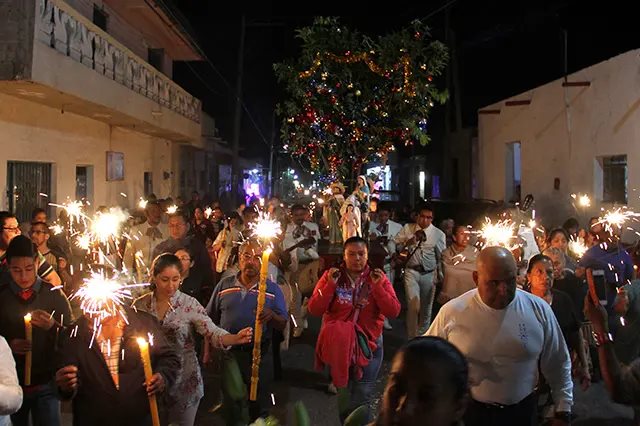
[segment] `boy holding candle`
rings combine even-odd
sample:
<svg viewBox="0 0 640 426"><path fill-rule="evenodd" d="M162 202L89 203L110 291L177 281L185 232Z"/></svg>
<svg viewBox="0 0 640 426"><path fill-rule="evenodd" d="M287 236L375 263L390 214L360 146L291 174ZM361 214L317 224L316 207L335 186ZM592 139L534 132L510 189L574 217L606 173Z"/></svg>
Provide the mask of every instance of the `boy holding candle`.
<svg viewBox="0 0 640 426"><path fill-rule="evenodd" d="M37 425L60 425L60 406L50 383L54 376L54 356L59 347L58 338L63 331L63 327L71 322L71 310L66 296L59 290L54 290L52 286L37 275L39 256L32 243L27 237L19 235L11 240L6 252L6 259L11 280L0 289L0 334L8 341L15 359L18 375L24 394L24 401L20 410L11 416L13 424L17 426L27 425L30 413ZM25 317L31 313L32 339L28 340L26 334ZM25 384L25 370L30 370L30 384ZM31 366L26 365L27 353L31 353Z"/></svg>

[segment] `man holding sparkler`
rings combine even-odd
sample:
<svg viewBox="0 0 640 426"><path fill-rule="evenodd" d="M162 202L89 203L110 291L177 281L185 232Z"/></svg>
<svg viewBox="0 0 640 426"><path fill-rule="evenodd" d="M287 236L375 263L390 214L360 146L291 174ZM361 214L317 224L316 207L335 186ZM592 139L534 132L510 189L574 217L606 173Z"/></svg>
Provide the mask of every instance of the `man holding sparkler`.
<svg viewBox="0 0 640 426"><path fill-rule="evenodd" d="M11 281L0 290L0 333L8 342L14 355L19 379L24 392L24 401L20 410L11 416L13 424L17 426L27 426L30 413L37 425L60 425L60 405L50 384L55 372L54 356L59 346L58 339L63 331L63 327L71 322L71 311L68 300L59 289L54 290L51 285L37 276L38 262L39 256L32 243L27 237L19 235L12 239L5 253ZM33 333L30 337L27 329Z"/></svg>
<svg viewBox="0 0 640 426"><path fill-rule="evenodd" d="M76 294L81 301L84 314L65 334L66 339L61 352L61 367L56 373L55 377L60 397L73 400L73 424L99 426L151 426L153 416L158 417L154 398L173 385L180 370L180 359L174 348L167 340L157 320L149 314L122 306L123 298L130 298L130 292L124 284L95 275L86 281ZM143 358L144 354L149 354L153 371L147 380ZM146 344L144 349L139 340Z"/></svg>
<svg viewBox="0 0 640 426"><path fill-rule="evenodd" d="M239 247L239 274L221 280L216 287L207 308L208 312L214 323L231 333L235 334L248 327L255 327L256 309L258 302L258 289L263 249L260 243L251 239L246 241ZM278 285L271 280L267 280L265 304L260 319L263 325L257 401L249 403L251 421L261 416L265 416L267 408L271 403L268 390L270 386L272 373L272 364L270 349L272 329L284 330L287 322L287 314L284 296ZM227 353L237 361L244 383L249 389L252 370L253 353L254 344L233 346ZM235 410L239 409L238 403L225 393L224 405L226 413L227 424L235 424ZM240 401L242 406L247 401Z"/></svg>

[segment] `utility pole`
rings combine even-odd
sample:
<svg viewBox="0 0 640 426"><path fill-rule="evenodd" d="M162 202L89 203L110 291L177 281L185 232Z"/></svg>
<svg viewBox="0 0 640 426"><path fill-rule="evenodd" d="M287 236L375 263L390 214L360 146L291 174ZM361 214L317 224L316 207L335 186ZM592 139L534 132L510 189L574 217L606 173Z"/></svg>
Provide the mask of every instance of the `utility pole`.
<svg viewBox="0 0 640 426"><path fill-rule="evenodd" d="M273 178L274 172L273 168L274 160L275 146L276 124L276 113L274 108L272 119L272 128L270 144L269 170L268 181L268 194L270 198L273 194Z"/></svg>
<svg viewBox="0 0 640 426"><path fill-rule="evenodd" d="M244 52L246 25L245 15L243 14L241 18L240 38L240 42L238 50L235 102L234 120L232 150L232 192L231 197L233 204L233 208L237 207L239 203L240 182L241 174L239 156L240 135L242 118L242 86L243 74Z"/></svg>

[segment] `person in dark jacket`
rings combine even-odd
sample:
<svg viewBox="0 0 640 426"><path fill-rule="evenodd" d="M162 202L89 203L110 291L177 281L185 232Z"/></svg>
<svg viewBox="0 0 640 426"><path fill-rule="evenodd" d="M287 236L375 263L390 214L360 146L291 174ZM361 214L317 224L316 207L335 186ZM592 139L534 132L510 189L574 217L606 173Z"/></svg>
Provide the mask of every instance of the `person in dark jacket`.
<svg viewBox="0 0 640 426"><path fill-rule="evenodd" d="M175 383L177 374L180 370L180 360L173 346L169 344L157 320L149 314L123 307L117 315L109 316L101 321L100 333L96 333L95 338L93 329L94 319L86 314L70 327L71 333L67 334L61 353L60 368L55 375L60 397L73 400L73 426L144 426L152 424L148 399L149 394L159 396ZM146 382L139 347L136 339L140 337L147 339L149 335L153 335L153 344L149 346L153 373L152 379Z"/></svg>
<svg viewBox="0 0 640 426"><path fill-rule="evenodd" d="M35 425L60 425L60 405L50 384L55 374L54 354L59 347L58 340L64 326L72 321L69 303L65 295L58 289L54 289L51 284L43 280L37 275L39 256L31 240L25 236L19 235L12 239L6 251L7 268L10 279L0 290L0 333L8 342L14 357L20 384L23 388L24 398L22 406L19 411L11 416L14 425L20 426L29 424L29 414L33 419ZM25 354L30 351L32 355L30 384L25 386ZM26 340L25 319L26 314L31 314L32 340Z"/></svg>

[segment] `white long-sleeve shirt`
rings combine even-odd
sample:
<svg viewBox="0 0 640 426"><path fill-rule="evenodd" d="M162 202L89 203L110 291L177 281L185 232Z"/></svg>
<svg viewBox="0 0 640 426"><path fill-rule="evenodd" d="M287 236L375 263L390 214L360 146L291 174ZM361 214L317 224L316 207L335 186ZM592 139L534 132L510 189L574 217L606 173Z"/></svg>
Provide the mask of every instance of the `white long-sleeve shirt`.
<svg viewBox="0 0 640 426"><path fill-rule="evenodd" d="M427 227L423 229L416 223L411 223L404 226L400 232L396 236L394 240L401 250L405 246L407 241L411 239L418 230L424 231L427 239L419 243L419 247L407 262L408 267L423 265L425 270L431 270L436 268L437 262L435 252L436 248L441 253L446 249L446 238L444 233L439 229L431 224ZM412 252L415 248L415 243L408 248Z"/></svg>
<svg viewBox="0 0 640 426"><path fill-rule="evenodd" d="M387 250L389 254L387 257L388 259L396 250L396 245L395 238L398 233L403 229L402 225L398 223L391 220L388 220L386 224L387 226L386 233L381 233L379 229L380 224L376 222L370 222L369 227L369 232L379 237L388 237Z"/></svg>
<svg viewBox="0 0 640 426"><path fill-rule="evenodd" d="M9 415L18 411L22 405L23 397L22 387L20 387L16 371L15 362L9 346L4 337L0 336L0 426L8 426L11 424Z"/></svg>
<svg viewBox="0 0 640 426"><path fill-rule="evenodd" d="M568 351L559 326L549 305L542 299L518 289L514 299L504 310L493 309L483 302L477 290L473 289L443 306L426 334L441 337L458 347L468 360L472 398L480 402L507 405L516 404L533 392L538 382L538 365L550 386L557 411L570 411L573 399L572 392L571 364Z"/></svg>

